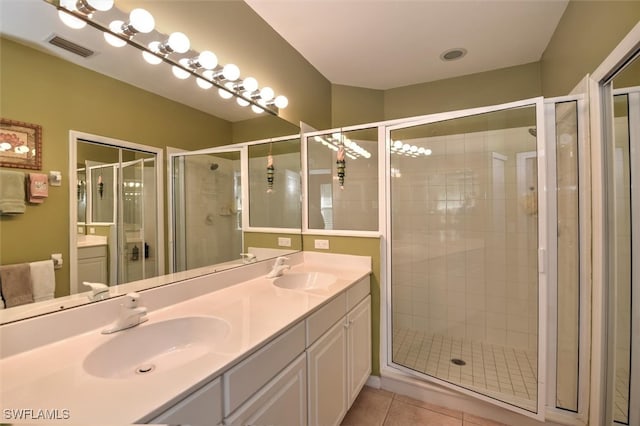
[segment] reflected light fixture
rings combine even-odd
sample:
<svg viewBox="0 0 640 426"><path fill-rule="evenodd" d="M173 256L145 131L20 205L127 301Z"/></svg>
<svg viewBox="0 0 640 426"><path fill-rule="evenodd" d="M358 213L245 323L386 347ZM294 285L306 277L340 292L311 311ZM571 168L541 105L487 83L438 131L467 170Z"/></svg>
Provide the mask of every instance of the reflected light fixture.
<svg viewBox="0 0 640 426"><path fill-rule="evenodd" d="M175 65L173 66L172 67L172 72L175 77L179 79L187 79L190 75L190 73L184 69ZM179 64L183 66L184 67L188 67L189 65L189 59L187 58L183 58L179 60Z"/></svg>
<svg viewBox="0 0 640 426"><path fill-rule="evenodd" d="M203 68L206 70L212 70L216 68L218 64L218 60L216 55L210 51L203 51L196 57L192 58L188 60L188 66L195 70Z"/></svg>
<svg viewBox="0 0 640 426"><path fill-rule="evenodd" d="M172 53L184 53L188 51L190 47L190 42L188 37L184 33L180 32L173 32L165 42L158 44L157 49L160 54L164 55L168 55Z"/></svg>
<svg viewBox="0 0 640 426"><path fill-rule="evenodd" d="M138 33L149 33L155 28L155 21L152 15L147 11L140 8L136 8L130 12L128 24L120 20L112 21L109 25L109 29L114 33L122 35L122 36L130 39ZM113 35L105 32L104 37L107 42L113 46L117 47L121 47L127 44L124 40Z"/></svg>

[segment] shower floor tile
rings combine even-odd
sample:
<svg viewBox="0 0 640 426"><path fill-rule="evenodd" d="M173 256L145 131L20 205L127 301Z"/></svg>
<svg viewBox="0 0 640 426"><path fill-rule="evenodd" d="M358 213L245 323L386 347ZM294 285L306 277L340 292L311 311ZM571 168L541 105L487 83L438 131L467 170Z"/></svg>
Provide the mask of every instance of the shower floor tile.
<svg viewBox="0 0 640 426"><path fill-rule="evenodd" d="M537 354L531 351L489 344L407 329L395 329L393 335L393 362L411 369L469 389L499 400L533 411L537 409Z"/></svg>

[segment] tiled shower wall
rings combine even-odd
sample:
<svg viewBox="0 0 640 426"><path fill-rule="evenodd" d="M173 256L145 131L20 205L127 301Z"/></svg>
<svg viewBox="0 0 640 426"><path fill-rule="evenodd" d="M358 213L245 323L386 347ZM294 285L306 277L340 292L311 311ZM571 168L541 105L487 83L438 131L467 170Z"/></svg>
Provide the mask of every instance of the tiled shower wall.
<svg viewBox="0 0 640 426"><path fill-rule="evenodd" d="M432 155L415 158L392 156L392 272L393 327L415 330L525 349L537 349L538 304L537 241L537 198L536 141L526 127L411 140L406 142L432 150Z"/></svg>

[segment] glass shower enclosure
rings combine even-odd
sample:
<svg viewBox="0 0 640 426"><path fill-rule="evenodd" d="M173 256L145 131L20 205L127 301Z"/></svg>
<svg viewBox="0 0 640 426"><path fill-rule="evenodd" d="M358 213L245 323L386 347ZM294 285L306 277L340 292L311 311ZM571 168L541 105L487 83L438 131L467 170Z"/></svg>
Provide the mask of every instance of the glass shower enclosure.
<svg viewBox="0 0 640 426"><path fill-rule="evenodd" d="M387 221L389 242L387 252L389 267L387 278L390 285L391 313L388 319L391 338L388 357L392 365L406 372L536 418L544 418L545 369L543 352L546 333L542 320L545 316L546 274L539 251L546 248L546 224L544 136L542 131L544 120L542 98L500 106L438 115L387 127L388 168L390 177Z"/></svg>

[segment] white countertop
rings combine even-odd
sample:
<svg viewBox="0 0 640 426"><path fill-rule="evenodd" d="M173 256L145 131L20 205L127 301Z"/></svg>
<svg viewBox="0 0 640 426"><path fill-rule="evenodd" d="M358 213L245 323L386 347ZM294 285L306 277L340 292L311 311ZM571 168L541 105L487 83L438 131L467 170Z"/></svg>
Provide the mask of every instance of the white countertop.
<svg viewBox="0 0 640 426"><path fill-rule="evenodd" d="M226 320L231 327L226 346L228 353L209 353L181 367L166 371L157 370L150 374L124 379L109 379L92 376L83 369L83 360L95 347L128 331L105 335L101 334L101 328L93 329L58 342L52 343L0 359L0 413L8 409L59 410L61 418L66 409L70 420L60 419L58 423L94 422L99 419L101 423L126 424L149 420L162 412L191 392L224 372L268 341L371 272L370 267L356 266L352 267L311 264L307 262L293 267L291 271L329 272L337 276L338 280L327 289L307 292L280 289L262 276L150 312L147 316L149 320L138 327L146 327L163 320L191 316L212 316ZM215 280L215 275L209 275L207 279ZM144 292L141 305L144 306Z"/></svg>

